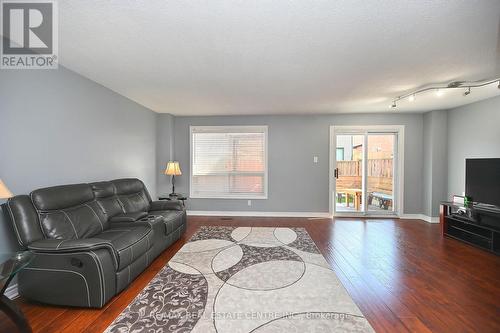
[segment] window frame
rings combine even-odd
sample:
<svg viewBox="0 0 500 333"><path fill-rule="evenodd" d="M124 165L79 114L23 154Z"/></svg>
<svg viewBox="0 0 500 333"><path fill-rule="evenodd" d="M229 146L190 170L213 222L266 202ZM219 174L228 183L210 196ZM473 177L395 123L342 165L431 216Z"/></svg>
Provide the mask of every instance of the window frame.
<svg viewBox="0 0 500 333"><path fill-rule="evenodd" d="M248 126L244 125L242 126L190 126L189 129L190 156L189 167L190 174L189 175L189 188L190 198L199 199L231 199L264 200L268 199L268 173L269 169L268 160L268 125ZM212 133L235 132L247 133L250 132L264 132L264 178L263 185L264 195L243 195L239 194L233 195L224 194L211 196L196 194L193 193L193 164L194 160L193 156L194 152L193 145L193 133L203 132Z"/></svg>

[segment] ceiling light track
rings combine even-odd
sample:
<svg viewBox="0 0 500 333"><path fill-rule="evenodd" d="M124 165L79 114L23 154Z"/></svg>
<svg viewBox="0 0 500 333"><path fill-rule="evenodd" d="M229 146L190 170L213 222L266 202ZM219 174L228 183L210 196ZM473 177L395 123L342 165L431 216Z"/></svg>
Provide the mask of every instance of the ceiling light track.
<svg viewBox="0 0 500 333"><path fill-rule="evenodd" d="M435 91L436 96L441 97L445 90L452 89L464 89L466 90L463 95L467 96L471 94L471 88L478 88L496 83L498 84L498 88L500 89L500 78L490 79L492 80L470 81L454 81L445 86L441 85L433 85L399 96L392 101L391 108L396 108L398 102L404 99L407 99L411 102L415 101L417 95L429 91Z"/></svg>

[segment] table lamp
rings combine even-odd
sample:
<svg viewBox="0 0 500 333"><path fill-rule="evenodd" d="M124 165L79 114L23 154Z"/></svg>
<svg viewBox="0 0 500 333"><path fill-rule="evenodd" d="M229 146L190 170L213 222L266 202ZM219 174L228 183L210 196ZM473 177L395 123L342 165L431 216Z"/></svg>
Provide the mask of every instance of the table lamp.
<svg viewBox="0 0 500 333"><path fill-rule="evenodd" d="M0 199L7 199L13 197L13 196L12 192L8 189L1 179L0 180Z"/></svg>
<svg viewBox="0 0 500 333"><path fill-rule="evenodd" d="M175 161L169 161L165 170L165 174L167 175L171 175L172 177L172 192L169 196L173 197L178 195L175 192L175 176L179 176L182 175L181 168L180 170L179 162Z"/></svg>

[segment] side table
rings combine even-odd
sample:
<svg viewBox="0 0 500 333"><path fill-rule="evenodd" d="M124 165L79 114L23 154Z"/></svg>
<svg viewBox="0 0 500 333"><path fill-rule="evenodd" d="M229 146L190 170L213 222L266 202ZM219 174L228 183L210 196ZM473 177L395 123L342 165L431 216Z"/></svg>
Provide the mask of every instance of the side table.
<svg viewBox="0 0 500 333"><path fill-rule="evenodd" d="M15 275L32 261L34 257L33 253L26 251L20 251L22 252L0 253L0 286L1 290L0 299L0 311L3 311L17 326L20 332L25 333L31 333L32 330L24 315L17 305L4 294L9 284Z"/></svg>

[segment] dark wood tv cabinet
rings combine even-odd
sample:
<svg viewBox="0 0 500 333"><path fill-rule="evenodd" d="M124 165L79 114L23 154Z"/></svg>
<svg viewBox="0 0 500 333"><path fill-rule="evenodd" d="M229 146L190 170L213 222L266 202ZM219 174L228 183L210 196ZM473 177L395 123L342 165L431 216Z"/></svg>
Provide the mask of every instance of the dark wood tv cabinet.
<svg viewBox="0 0 500 333"><path fill-rule="evenodd" d="M456 239L491 252L500 255L500 207L486 206L475 206L463 207L450 202L442 202L440 206L440 222L442 235Z"/></svg>

